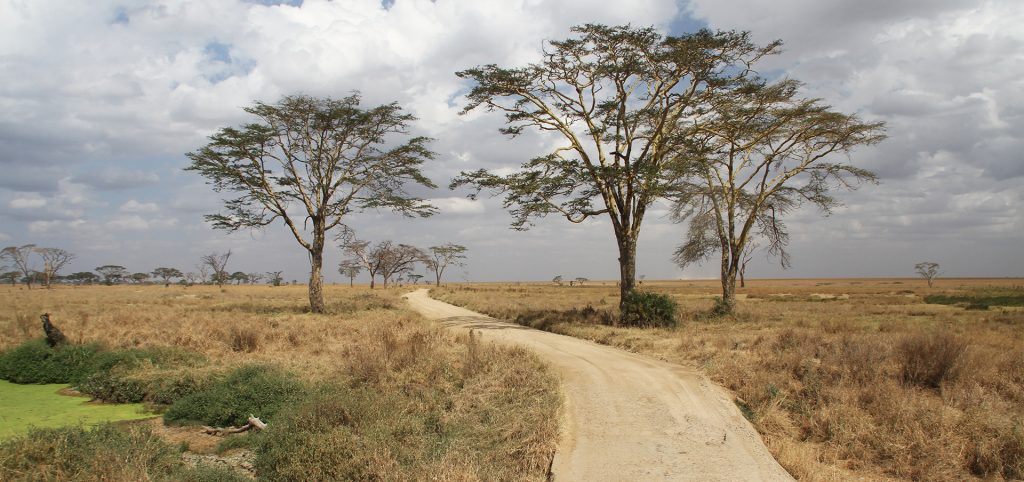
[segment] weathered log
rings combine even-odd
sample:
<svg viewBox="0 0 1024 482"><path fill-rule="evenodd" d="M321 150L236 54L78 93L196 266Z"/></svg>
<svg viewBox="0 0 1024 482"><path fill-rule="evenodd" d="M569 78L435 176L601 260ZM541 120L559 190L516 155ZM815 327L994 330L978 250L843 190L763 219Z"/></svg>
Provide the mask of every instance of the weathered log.
<svg viewBox="0 0 1024 482"><path fill-rule="evenodd" d="M205 426L202 428L202 432L207 434L220 436L237 433L245 432L251 429L262 430L266 428L267 424L251 414L248 418L248 423L238 427L233 426L220 428Z"/></svg>
<svg viewBox="0 0 1024 482"><path fill-rule="evenodd" d="M67 342L66 336L50 321L48 312L41 315L43 327L46 337L47 342L50 347L55 347Z"/></svg>

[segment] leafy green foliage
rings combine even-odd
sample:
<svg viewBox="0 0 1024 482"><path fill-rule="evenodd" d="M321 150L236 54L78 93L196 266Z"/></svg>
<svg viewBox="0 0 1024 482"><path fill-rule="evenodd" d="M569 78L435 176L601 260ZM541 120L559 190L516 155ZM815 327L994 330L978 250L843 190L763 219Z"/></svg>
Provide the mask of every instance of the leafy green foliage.
<svg viewBox="0 0 1024 482"><path fill-rule="evenodd" d="M15 383L77 383L94 372L99 348L95 345L62 345L56 348L49 347L43 339L28 341L0 355L0 377Z"/></svg>
<svg viewBox="0 0 1024 482"><path fill-rule="evenodd" d="M181 396L193 387L196 381L195 377L179 373L175 377L163 372L148 378L138 376L139 369L169 369L198 366L206 362L201 356L178 349L162 347L156 348L104 351L97 345L61 345L55 348L50 347L42 340L33 340L0 354L0 378L16 383L67 383L75 385L80 391L105 401L127 403L140 402L146 400L166 404Z"/></svg>
<svg viewBox="0 0 1024 482"><path fill-rule="evenodd" d="M295 376L269 366L257 365L249 365L237 369L222 380L215 380L203 389L190 394L174 402L164 415L165 421L172 423L197 423L215 426L241 425L246 423L248 415L252 414L267 422L287 403L296 399L304 393L304 386Z"/></svg>
<svg viewBox="0 0 1024 482"><path fill-rule="evenodd" d="M620 323L626 326L630 326L646 328L653 327L674 327L678 325L678 320L676 314L678 308L677 304L670 296L658 293L633 290L627 294L620 306L622 311Z"/></svg>
<svg viewBox="0 0 1024 482"><path fill-rule="evenodd" d="M924 297L925 303L933 304L952 305L960 305L972 309L986 309L991 306L1024 306L1024 294L1017 294L1007 293L1005 294L980 294L958 295L928 295Z"/></svg>

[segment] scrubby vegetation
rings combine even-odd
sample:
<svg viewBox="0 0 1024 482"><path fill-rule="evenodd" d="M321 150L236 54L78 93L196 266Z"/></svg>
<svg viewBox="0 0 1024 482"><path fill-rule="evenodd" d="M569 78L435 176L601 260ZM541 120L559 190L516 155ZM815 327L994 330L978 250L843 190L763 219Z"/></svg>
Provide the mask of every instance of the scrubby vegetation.
<svg viewBox="0 0 1024 482"><path fill-rule="evenodd" d="M52 349L41 339L29 341L0 354L0 378L16 383L61 383L72 384L80 391L103 401L123 403L133 403L149 401L161 404L168 404L201 386L202 382L196 378L194 373L183 373L182 368L196 368L205 364L203 356L170 347L158 347L143 349L124 349L106 350L96 343L81 345L62 345ZM148 369L148 376L138 373L144 367Z"/></svg>
<svg viewBox="0 0 1024 482"><path fill-rule="evenodd" d="M622 312L621 325L643 328L652 327L675 327L678 323L676 313L678 306L672 298L663 294L637 290L633 290L627 294L620 308Z"/></svg>
<svg viewBox="0 0 1024 482"><path fill-rule="evenodd" d="M22 367L41 361L46 368L24 382L51 380L68 382L100 398L122 401L140 399L168 407L164 415L170 424L195 423L218 426L241 424L251 412L269 424L265 432L227 437L222 449L254 450L258 478L273 480L333 480L366 479L397 480L545 480L557 435L557 381L537 359L525 351L483 344L473 337L451 335L403 308L397 292L328 287L329 315L304 312L302 287L166 288L154 286L60 288L44 293L0 289L0 373L22 373ZM132 430L123 433L138 447L135 472L96 471L107 480L202 480L205 468L181 472L179 454ZM47 431L21 439L3 463L15 471L45 463L30 454L59 442L64 431ZM47 311L74 344L53 350L31 339L39 333L34 313ZM129 444L107 435L93 437L85 430L74 442L100 452ZM54 468L90 481L91 468Z"/></svg>
<svg viewBox="0 0 1024 482"><path fill-rule="evenodd" d="M203 388L181 398L174 402L164 415L164 420L170 423L184 424L188 423L215 426L232 426L245 424L250 413L256 415L266 422L270 422L281 408L300 399L304 391L303 384L292 374L265 365L249 365L237 369L226 377L208 384Z"/></svg>
<svg viewBox="0 0 1024 482"><path fill-rule="evenodd" d="M27 436L0 444L0 480L12 481L65 480L84 481L108 481L125 482L134 481L229 482L250 480L228 470L205 466L190 468L183 463L179 449L173 447L139 426L124 429L108 423L89 431L79 427L33 430Z"/></svg>
<svg viewBox="0 0 1024 482"><path fill-rule="evenodd" d="M766 443L783 466L801 480L923 480L1024 479L1024 312L1017 307L970 311L963 306L930 304L925 296L975 297L995 293L1013 298L1024 296L1019 280L943 280L930 290L922 280L748 280L747 288L739 290L737 314L727 317L706 317L715 304L715 282L645 283L643 288L671 296L680 304L676 314L683 322L677 329L614 327L594 321L616 318L617 291L613 283L571 289L539 284L475 284L433 290L434 297L511 321L541 309L548 313L544 323L535 326L700 368L736 395L736 404L763 436ZM586 307L595 307L583 317Z"/></svg>

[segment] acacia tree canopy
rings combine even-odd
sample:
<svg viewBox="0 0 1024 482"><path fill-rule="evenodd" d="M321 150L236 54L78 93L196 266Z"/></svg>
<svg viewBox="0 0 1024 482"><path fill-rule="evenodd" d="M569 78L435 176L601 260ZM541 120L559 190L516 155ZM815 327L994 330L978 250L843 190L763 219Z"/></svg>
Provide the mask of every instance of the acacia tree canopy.
<svg viewBox="0 0 1024 482"><path fill-rule="evenodd" d="M621 299L635 286L636 243L647 207L674 189L673 179L665 174L668 164L683 161L688 154L688 127L700 123L720 91L738 83L750 75L753 62L777 50L778 41L761 47L752 43L747 32L715 32L704 30L680 36L663 36L651 28L613 27L589 24L572 28L577 37L545 44L542 61L522 67L479 66L456 74L474 82L465 111L481 108L504 113L507 125L500 132L514 137L529 129L554 133L564 144L523 164L519 170L505 176L482 170L461 173L450 186L473 186L472 199L484 190L504 197L504 205L513 216L513 229L527 229L532 218L557 214L576 224L594 216L609 216L619 250Z"/></svg>
<svg viewBox="0 0 1024 482"><path fill-rule="evenodd" d="M440 286L444 271L450 266L463 266L466 258L465 254L468 249L464 246L452 243L447 243L443 245L430 247L425 262L428 268L434 271L436 286Z"/></svg>
<svg viewBox="0 0 1024 482"><path fill-rule="evenodd" d="M284 97L275 104L256 103L244 110L256 118L255 122L236 127L223 128L211 137L208 145L187 155L193 163L186 169L199 172L216 191L226 195L223 212L206 216L214 227L231 231L247 228L261 228L279 220L287 226L296 240L309 254L311 265L309 288L310 305L313 312L324 312L321 274L326 232L341 225L348 214L366 209L389 209L407 216L428 216L437 211L435 207L406 191L407 184L435 187L420 171L420 165L436 156L427 146L430 138L408 136L408 126L416 117L405 113L396 102L366 109L360 107L360 97L357 93L341 99L317 98L301 95Z"/></svg>
<svg viewBox="0 0 1024 482"><path fill-rule="evenodd" d="M753 76L721 92L701 123L688 126L689 162L673 164L669 170L675 176L673 213L676 220L690 222L685 240L675 253L675 260L680 267L705 260L716 253L720 254L723 297L715 311L724 315L734 309L736 275L744 264L744 254L755 235L764 240L769 254L778 256L784 268L789 265L788 230L782 218L804 204L814 205L827 214L841 203L831 194L838 189L856 189L861 183L877 181L874 173L838 159L858 146L878 143L885 138L883 122L862 122L857 116L836 111L818 99L806 99L798 95L801 84L791 78L772 83Z"/></svg>

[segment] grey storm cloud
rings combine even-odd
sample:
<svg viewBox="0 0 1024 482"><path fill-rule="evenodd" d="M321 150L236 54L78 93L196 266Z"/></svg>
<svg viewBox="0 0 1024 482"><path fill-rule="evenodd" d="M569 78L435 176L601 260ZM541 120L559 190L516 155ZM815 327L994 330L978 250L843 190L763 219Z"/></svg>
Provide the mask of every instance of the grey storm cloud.
<svg viewBox="0 0 1024 482"><path fill-rule="evenodd" d="M480 64L521 65L537 59L543 40L566 38L570 26L586 22L750 30L760 43L782 38L786 52L763 63L763 72L805 81L807 95L888 126L888 141L852 154L854 163L877 171L882 184L839 195L848 205L826 218L810 209L792 217L794 269L786 274L769 258L752 267L757 276L822 276L851 274L908 275L915 243L930 240L926 254L949 265L968 237L986 245L985 256L1017 261L977 263L992 275L1022 274L1024 257L1008 252L1024 231L1020 179L1024 172L1024 33L1024 14L1015 0L869 0L631 1L576 0L433 2L428 0L260 1L82 2L0 0L0 222L5 242L58 244L78 254L83 269L117 260L134 270L150 270L153 251L186 271L205 252L233 247L240 270L285 269L287 279L303 279L308 265L285 228L273 225L259 232L222 233L205 226L202 215L219 211L218 196L195 174L184 171L186 156L218 128L247 122L243 107L292 93L339 97L361 90L366 105L396 101L419 118L412 132L435 138L436 160L423 168L440 189L414 191L442 208L442 214L426 221L370 211L352 217L348 223L364 237L425 245L457 241L470 247L470 266L457 276L469 279L549 279L556 274L602 278L616 277L615 245L603 220L576 225L546 218L529 232L510 231L499 199L469 200L445 187L462 170L511 168L549 151L558 139L532 132L512 141L498 133L502 116L481 111L460 115L469 85L453 73ZM641 234L638 272L653 278L714 276L715 266L698 266L681 272L668 261L685 228L650 215ZM978 273L965 263L946 272ZM331 250L326 263L338 263L340 252Z"/></svg>
<svg viewBox="0 0 1024 482"><path fill-rule="evenodd" d="M73 177L72 181L78 183L87 185L99 190L121 190L138 188L155 185L159 183L160 179L156 173L138 170L127 170L112 168L107 168L99 171L93 171L82 173Z"/></svg>

